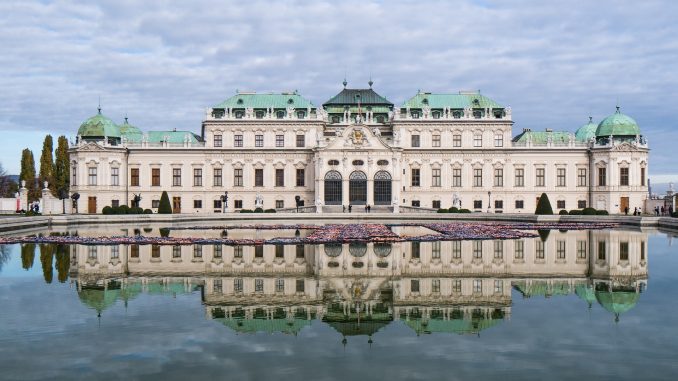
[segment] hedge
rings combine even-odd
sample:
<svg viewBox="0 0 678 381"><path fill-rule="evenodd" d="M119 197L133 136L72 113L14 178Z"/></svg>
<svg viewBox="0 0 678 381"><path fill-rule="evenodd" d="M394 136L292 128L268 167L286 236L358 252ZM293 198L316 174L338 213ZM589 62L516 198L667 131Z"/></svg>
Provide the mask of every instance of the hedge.
<svg viewBox="0 0 678 381"><path fill-rule="evenodd" d="M568 211L563 209L564 210L560 210L559 215L567 215L569 214Z"/></svg>

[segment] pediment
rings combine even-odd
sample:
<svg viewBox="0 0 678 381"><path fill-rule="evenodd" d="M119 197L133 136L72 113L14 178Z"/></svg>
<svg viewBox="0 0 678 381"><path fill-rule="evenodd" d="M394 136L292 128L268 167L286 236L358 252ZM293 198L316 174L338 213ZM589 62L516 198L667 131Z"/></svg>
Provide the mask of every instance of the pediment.
<svg viewBox="0 0 678 381"><path fill-rule="evenodd" d="M97 152L106 151L106 149L100 145L95 142L89 142L84 145L80 147L77 149L78 151L93 152Z"/></svg>
<svg viewBox="0 0 678 381"><path fill-rule="evenodd" d="M325 150L349 150L353 149L358 150L391 150L391 146L388 145L376 131L379 131L375 128L360 124L351 125L341 130L341 133L334 137L324 149Z"/></svg>
<svg viewBox="0 0 678 381"><path fill-rule="evenodd" d="M636 147L632 144L628 142L623 142L623 143L616 145L611 149L614 151L620 151L624 152L631 151L635 151L636 149Z"/></svg>

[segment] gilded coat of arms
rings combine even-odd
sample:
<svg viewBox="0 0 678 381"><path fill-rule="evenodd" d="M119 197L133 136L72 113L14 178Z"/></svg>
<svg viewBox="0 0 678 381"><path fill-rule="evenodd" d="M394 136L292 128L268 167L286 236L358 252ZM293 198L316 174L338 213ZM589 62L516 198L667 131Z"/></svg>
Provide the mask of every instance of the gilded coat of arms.
<svg viewBox="0 0 678 381"><path fill-rule="evenodd" d="M351 137L353 144L358 145L362 145L364 141L365 136L361 129L354 129Z"/></svg>

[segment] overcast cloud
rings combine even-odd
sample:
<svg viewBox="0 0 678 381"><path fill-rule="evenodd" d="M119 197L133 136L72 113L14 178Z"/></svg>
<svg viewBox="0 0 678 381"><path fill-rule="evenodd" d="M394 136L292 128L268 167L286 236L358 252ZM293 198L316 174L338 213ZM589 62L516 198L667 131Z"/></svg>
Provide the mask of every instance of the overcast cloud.
<svg viewBox="0 0 678 381"><path fill-rule="evenodd" d="M678 137L676 126L678 39L678 1L580 1L558 2L530 1L316 1L195 1L187 2L114 0L94 2L21 0L0 2L0 129L5 134L0 160L9 171L18 173L20 150L27 145L39 153L43 133L74 135L81 121L95 113L99 96L106 115L121 123L126 113L132 123L145 130L178 128L199 131L204 109L233 95L237 89L263 91L296 90L319 105L340 90L345 74L351 87L365 87L371 73L376 90L398 105L419 90L454 93L462 89L478 89L500 103L512 106L516 135L522 128L575 130L592 116L597 122L614 111L615 103L637 120L652 146L650 174L665 181L678 176L669 154Z"/></svg>

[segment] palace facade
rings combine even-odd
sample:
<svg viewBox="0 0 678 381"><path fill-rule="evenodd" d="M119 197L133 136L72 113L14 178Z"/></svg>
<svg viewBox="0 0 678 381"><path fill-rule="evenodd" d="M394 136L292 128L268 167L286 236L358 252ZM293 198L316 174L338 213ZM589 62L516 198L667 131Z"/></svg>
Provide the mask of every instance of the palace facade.
<svg viewBox="0 0 678 381"><path fill-rule="evenodd" d="M162 191L167 191L175 213L222 213L254 208L286 210L301 206L301 210L321 213L341 212L350 205L355 213L370 205L372 211L393 212L456 207L478 212L511 213L534 213L538 197L545 191L556 211L593 207L614 213L643 208L647 196L648 146L636 122L618 110L598 124L590 121L575 132L525 129L514 135L511 110L478 92L443 94L419 92L398 107L373 90L371 81L368 89L343 89L319 108L296 92L269 94L241 92L206 110L199 135L191 131L142 131L125 120L121 125L99 113L83 122L70 149L71 169L71 190L80 194L80 212L100 213L105 206L132 205L135 194L141 196L140 207L157 211Z"/></svg>

